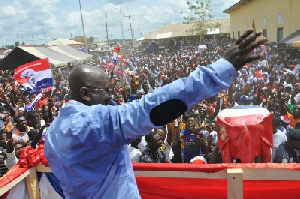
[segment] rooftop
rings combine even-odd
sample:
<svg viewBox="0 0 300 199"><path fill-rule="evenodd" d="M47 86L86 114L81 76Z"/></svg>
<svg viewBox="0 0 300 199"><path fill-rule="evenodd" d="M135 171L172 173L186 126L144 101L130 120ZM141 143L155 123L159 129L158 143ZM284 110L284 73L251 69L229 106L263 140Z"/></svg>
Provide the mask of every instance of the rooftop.
<svg viewBox="0 0 300 199"><path fill-rule="evenodd" d="M241 0L235 4L222 12L229 14L231 14L229 13L237 9L250 2L251 1L253 0Z"/></svg>

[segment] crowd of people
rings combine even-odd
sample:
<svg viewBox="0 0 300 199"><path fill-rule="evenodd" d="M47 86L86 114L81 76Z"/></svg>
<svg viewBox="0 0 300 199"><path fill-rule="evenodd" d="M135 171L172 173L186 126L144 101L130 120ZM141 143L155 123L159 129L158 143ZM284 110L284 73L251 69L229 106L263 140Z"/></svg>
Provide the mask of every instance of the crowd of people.
<svg viewBox="0 0 300 199"><path fill-rule="evenodd" d="M199 156L204 163L215 163L222 162L218 149L218 137L215 127L217 114L224 109L239 105L256 105L268 109L273 115L273 143L272 158L273 162L300 162L300 96L299 77L300 63L299 58L285 52L279 52L274 44L266 44L254 50L252 54L265 53L264 58L247 64L238 72L238 77L233 82L228 90L220 90L219 94L204 100L165 126L153 130L146 135L135 140L128 145L130 156L132 162L160 163L189 163ZM202 41L208 48L199 48L194 43L187 44L178 40L173 48L155 51L151 51L143 49L128 50L126 45L120 45L121 49L117 60L113 60L112 55L94 56L94 60L90 60L85 64L97 66L104 70L109 77L110 81L107 91L110 95L109 104L115 106L141 99L144 95L152 93L156 89L172 82L180 78L186 77L198 68L210 65L222 57L233 41L227 37L214 41ZM20 85L16 84L13 77L14 71L0 71L0 164L0 177L15 165L18 160L22 148L30 144L34 148L44 142L45 133L47 128L60 112L60 108L65 106L68 101L69 87L68 81L70 70L74 67L70 65L62 68L52 68L54 83L53 90L46 92L32 110L28 109L29 105L37 95L29 92Z"/></svg>

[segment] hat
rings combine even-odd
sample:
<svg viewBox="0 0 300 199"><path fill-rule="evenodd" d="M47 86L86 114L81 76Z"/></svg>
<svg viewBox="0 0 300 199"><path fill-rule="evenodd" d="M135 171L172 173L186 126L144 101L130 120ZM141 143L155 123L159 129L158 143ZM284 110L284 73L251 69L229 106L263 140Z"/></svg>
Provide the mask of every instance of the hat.
<svg viewBox="0 0 300 199"><path fill-rule="evenodd" d="M290 122L290 120L287 115L283 115L285 116L281 116L281 121L286 124L289 124Z"/></svg>

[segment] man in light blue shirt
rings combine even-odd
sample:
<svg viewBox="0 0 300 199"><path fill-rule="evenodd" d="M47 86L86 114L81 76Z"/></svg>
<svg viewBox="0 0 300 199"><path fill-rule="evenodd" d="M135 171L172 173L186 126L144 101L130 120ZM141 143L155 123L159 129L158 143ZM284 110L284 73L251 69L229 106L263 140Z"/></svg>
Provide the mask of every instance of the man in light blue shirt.
<svg viewBox="0 0 300 199"><path fill-rule="evenodd" d="M179 79L170 84L160 88L138 100L117 106L108 106L110 97L109 92L109 78L102 70L97 67L85 65L77 66L71 71L69 79L71 101L67 103L65 108L61 108L59 116L52 123L48 129L45 144L45 155L54 174L60 180L62 188L67 199L86 198L131 198L140 198L127 146L132 141L148 133L154 128L158 128L175 119L203 100L227 89L236 76L236 71L246 63L259 58L263 55L256 55L249 53L255 48L265 41L265 38L256 42L256 38L262 33L253 33L253 30L249 30L237 41L230 47L224 57L208 67L200 67L186 78Z"/></svg>

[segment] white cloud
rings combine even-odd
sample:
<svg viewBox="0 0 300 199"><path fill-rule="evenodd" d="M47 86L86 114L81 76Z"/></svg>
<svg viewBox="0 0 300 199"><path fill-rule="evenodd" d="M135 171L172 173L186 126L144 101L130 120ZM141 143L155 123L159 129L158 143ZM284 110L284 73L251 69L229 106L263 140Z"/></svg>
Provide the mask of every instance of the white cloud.
<svg viewBox="0 0 300 199"><path fill-rule="evenodd" d="M2 17L0 18L5 17L14 16L16 13L16 11L14 7L12 6L5 6L0 9L2 9L1 14L0 16Z"/></svg>
<svg viewBox="0 0 300 199"><path fill-rule="evenodd" d="M44 43L43 28L48 42L54 38L70 38L72 36L82 35L81 19L78 1L70 0L30 0L26 1L20 0L0 0L0 7L2 8L0 26L1 39L0 40L0 47L4 44L13 44L18 38L21 42L21 34L25 41L30 41L33 34L37 44ZM140 38L140 32L146 34L166 24L175 23L181 23L183 20L180 12L187 9L186 0L154 0L150 1L146 0L108 0L104 1L92 0L82 2L82 10L85 27L86 36L94 36L101 40L105 40L106 35L105 24L105 12L107 12L107 18L109 37L116 38L122 38L121 22L122 20L125 38L130 38L130 20L123 15L134 15L131 20L131 24L135 34L135 38ZM211 0L211 5L216 18L228 17L230 16L222 12L231 6L239 0Z"/></svg>

